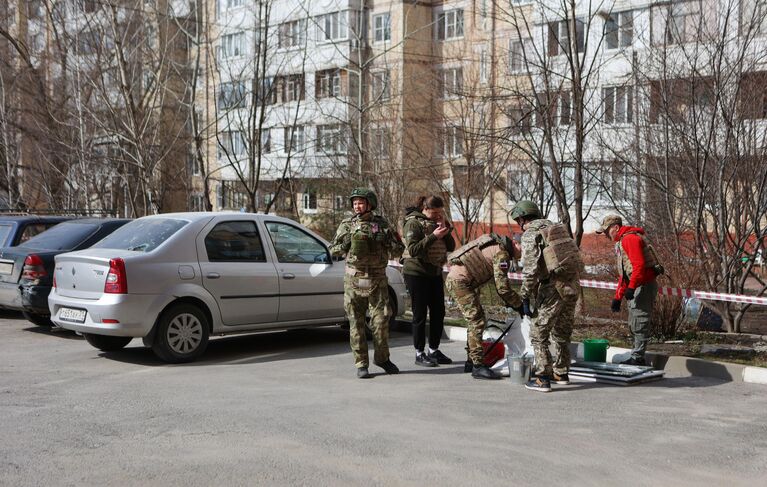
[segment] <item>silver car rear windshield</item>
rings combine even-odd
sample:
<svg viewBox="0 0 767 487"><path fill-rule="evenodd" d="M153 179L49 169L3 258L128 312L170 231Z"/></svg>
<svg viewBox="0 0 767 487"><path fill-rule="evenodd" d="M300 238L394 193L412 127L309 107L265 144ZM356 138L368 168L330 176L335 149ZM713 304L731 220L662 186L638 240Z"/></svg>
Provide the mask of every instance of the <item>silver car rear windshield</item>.
<svg viewBox="0 0 767 487"><path fill-rule="evenodd" d="M173 219L163 219L152 218L135 220L121 227L91 247L100 248L117 249L133 251L150 252L159 246L188 223L188 221Z"/></svg>

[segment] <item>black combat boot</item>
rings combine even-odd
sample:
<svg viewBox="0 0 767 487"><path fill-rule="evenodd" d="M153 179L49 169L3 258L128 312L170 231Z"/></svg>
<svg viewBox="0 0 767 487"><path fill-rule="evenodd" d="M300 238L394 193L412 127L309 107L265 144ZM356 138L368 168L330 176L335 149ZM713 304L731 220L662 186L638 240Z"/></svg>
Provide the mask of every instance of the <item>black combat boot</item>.
<svg viewBox="0 0 767 487"><path fill-rule="evenodd" d="M467 359L464 365L464 373L471 373L473 370L474 365L473 365L472 361Z"/></svg>
<svg viewBox="0 0 767 487"><path fill-rule="evenodd" d="M361 367L357 369L357 377L361 379L365 379L373 377L372 376L369 372L368 368L366 367Z"/></svg>
<svg viewBox="0 0 767 487"><path fill-rule="evenodd" d="M495 380L501 379L501 375L491 369L485 365L474 365L472 372L472 377L476 379Z"/></svg>

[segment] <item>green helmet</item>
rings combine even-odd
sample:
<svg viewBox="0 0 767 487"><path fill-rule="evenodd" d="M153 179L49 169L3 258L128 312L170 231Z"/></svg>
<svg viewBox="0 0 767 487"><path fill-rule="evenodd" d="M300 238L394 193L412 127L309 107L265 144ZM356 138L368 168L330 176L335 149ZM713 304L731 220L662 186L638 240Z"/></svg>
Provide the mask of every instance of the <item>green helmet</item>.
<svg viewBox="0 0 767 487"><path fill-rule="evenodd" d="M511 211L510 215L512 220L516 220L523 217L528 218L532 217L535 218L541 218L541 213L538 207L534 202L527 200L518 201Z"/></svg>
<svg viewBox="0 0 767 487"><path fill-rule="evenodd" d="M374 191L367 188L354 188L349 197L350 204L354 198L363 198L367 200L370 206L370 211L374 211L377 207L377 197Z"/></svg>

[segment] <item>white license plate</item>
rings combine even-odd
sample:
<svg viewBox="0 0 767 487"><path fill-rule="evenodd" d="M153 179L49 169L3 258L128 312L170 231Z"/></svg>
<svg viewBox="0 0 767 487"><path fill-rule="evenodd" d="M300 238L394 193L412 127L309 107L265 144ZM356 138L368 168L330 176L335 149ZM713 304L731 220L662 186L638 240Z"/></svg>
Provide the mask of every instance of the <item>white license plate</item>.
<svg viewBox="0 0 767 487"><path fill-rule="evenodd" d="M13 268L13 263L11 262L0 262L0 274L12 274Z"/></svg>
<svg viewBox="0 0 767 487"><path fill-rule="evenodd" d="M86 316L86 310L77 309L69 308L62 308L59 313L59 319L70 322L79 323L84 323Z"/></svg>

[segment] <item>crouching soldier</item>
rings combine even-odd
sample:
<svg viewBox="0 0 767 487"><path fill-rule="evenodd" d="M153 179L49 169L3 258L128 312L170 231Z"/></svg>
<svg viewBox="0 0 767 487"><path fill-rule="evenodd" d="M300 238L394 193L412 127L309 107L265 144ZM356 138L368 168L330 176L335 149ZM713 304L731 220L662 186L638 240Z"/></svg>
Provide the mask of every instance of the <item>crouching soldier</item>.
<svg viewBox="0 0 767 487"><path fill-rule="evenodd" d="M558 384L569 384L570 355L569 351L575 308L580 289L579 280L583 265L579 250L564 224L556 224L542 217L540 210L532 201L519 201L512 210L511 217L524 231L521 241L523 270L521 290L523 313L531 318L530 338L534 349L536 376L525 385L527 389L550 393L552 381ZM557 359L553 364L549 348L550 340L554 340Z"/></svg>
<svg viewBox="0 0 767 487"><path fill-rule="evenodd" d="M480 287L491 280L494 280L497 292L506 304L521 313L522 302L520 297L511 287L508 275L511 258L519 256L519 250L511 239L490 234L482 236L468 243L451 253L448 257L451 266L446 281L446 288L458 304L467 323L467 352L468 358L465 364L464 372L471 372L473 377L479 379L501 379L500 375L483 364L482 334L486 324L486 318L480 299Z"/></svg>
<svg viewBox="0 0 767 487"><path fill-rule="evenodd" d="M352 205L354 216L342 221L330 248L333 256L346 256L346 265L344 281L344 306L350 325L350 344L354 357L358 378L370 378L368 347L365 333L366 311L370 309L370 327L373 331L374 353L374 363L388 374L396 374L400 370L390 360L388 347L389 319L392 312L389 301L388 284L386 269L389 259L399 258L404 250L404 246L396 232L392 229L386 219L373 213L377 206L377 197L373 191L363 188L353 189L349 199Z"/></svg>

